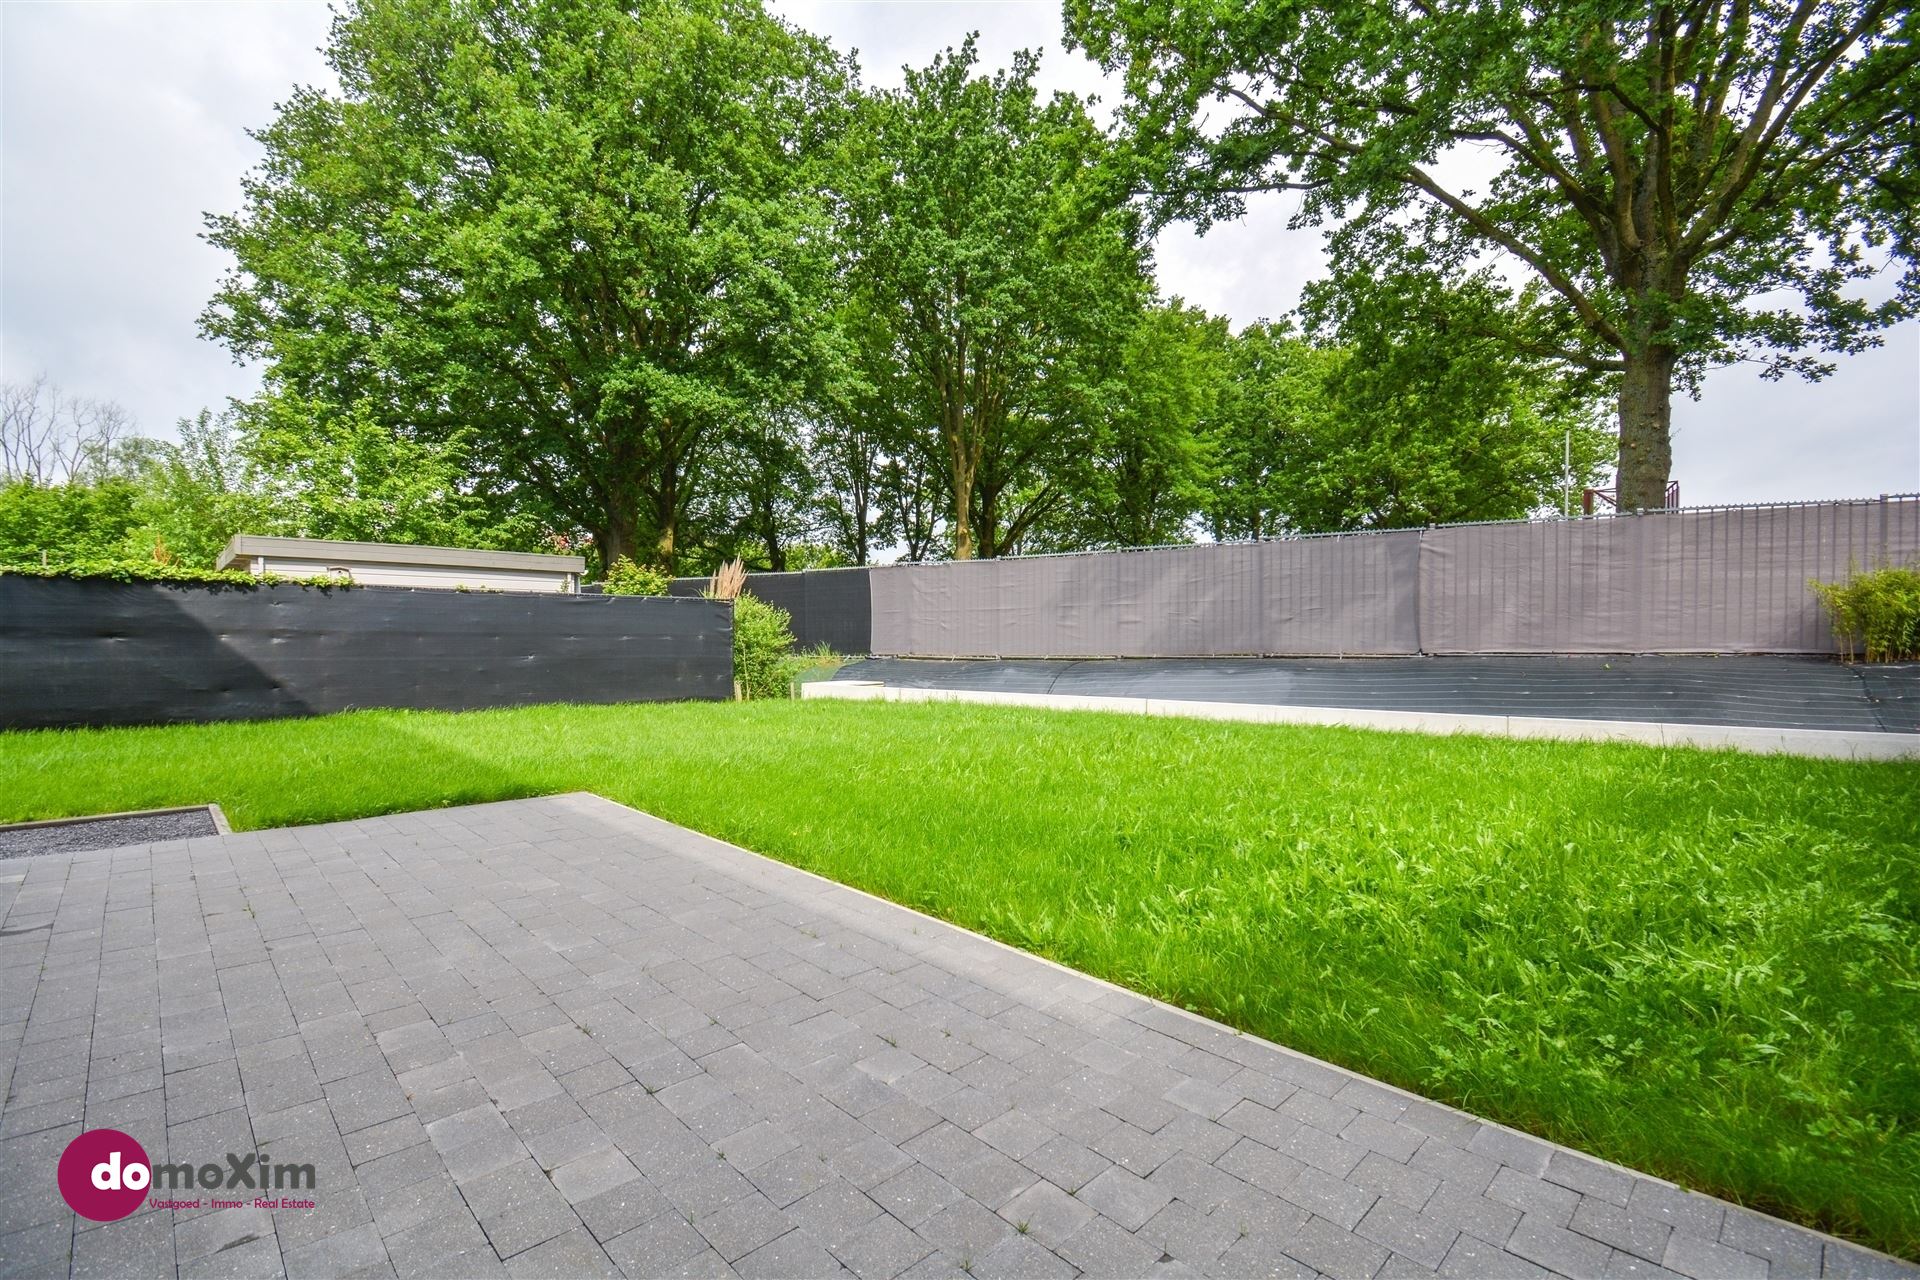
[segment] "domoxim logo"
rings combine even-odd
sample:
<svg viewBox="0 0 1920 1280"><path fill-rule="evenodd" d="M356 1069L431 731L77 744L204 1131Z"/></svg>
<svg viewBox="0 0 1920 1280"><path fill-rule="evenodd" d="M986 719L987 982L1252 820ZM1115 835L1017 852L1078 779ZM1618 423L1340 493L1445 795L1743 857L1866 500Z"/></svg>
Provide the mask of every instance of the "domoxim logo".
<svg viewBox="0 0 1920 1280"><path fill-rule="evenodd" d="M141 1205L151 1181L151 1169L144 1148L130 1136L118 1130L100 1129L82 1132L66 1147L57 1166L57 1181L63 1197L75 1213L94 1221L109 1222L125 1217Z"/></svg>

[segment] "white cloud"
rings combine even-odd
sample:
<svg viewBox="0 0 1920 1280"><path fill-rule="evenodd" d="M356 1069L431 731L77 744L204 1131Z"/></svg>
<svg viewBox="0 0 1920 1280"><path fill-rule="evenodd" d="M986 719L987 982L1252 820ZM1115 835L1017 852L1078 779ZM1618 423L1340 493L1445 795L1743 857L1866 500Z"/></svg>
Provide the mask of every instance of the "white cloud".
<svg viewBox="0 0 1920 1280"><path fill-rule="evenodd" d="M245 129L262 126L294 85L330 80L320 54L330 16L321 0L279 0L275 3L0 4L0 367L10 379L44 369L72 392L119 399L149 431L164 430L178 417L252 390L257 378L195 333L195 322L225 263L198 238L202 213L236 207L241 175L258 154ZM1821 385L1767 384L1743 368L1710 376L1703 401L1677 403L1676 475L1690 503L1849 496L1920 488L1920 324L1890 333L1886 348L1844 360L1836 376ZM1095 66L1061 49L1059 7L1053 0L918 3L911 0L778 0L780 13L858 52L867 83L897 85L901 63L921 66L977 28L984 66L1002 65L1018 47L1042 50L1041 86L1113 98ZM1321 262L1319 233L1287 229L1292 198L1256 199L1247 218L1200 237L1176 227L1157 246L1162 288L1244 323L1289 311Z"/></svg>
<svg viewBox="0 0 1920 1280"><path fill-rule="evenodd" d="M149 432L164 431L178 418L253 389L258 379L233 364L225 349L198 339L194 325L224 266L223 257L198 239L202 212L236 208L241 175L259 155L245 129L263 124L296 82L326 82L328 73L318 52L330 20L324 3L0 4L0 115L5 133L0 138L0 360L9 379L44 369L71 392L118 399Z"/></svg>

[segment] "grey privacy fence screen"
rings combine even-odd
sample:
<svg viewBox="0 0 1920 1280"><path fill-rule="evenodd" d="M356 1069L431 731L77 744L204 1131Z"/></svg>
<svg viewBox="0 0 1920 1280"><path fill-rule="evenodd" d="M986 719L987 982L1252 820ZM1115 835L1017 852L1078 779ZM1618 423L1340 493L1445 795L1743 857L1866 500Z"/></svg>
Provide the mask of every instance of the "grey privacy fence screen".
<svg viewBox="0 0 1920 1280"><path fill-rule="evenodd" d="M871 652L871 604L866 567L749 574L748 590L762 600L790 612L796 643L805 650L824 644L837 653L856 654ZM668 590L675 597L699 596L708 586L709 578L674 578Z"/></svg>
<svg viewBox="0 0 1920 1280"><path fill-rule="evenodd" d="M1843 579L1851 569L1910 563L1920 556L1920 494L1852 502L1708 509L1576 521L1444 527L1423 531L1420 561L1420 637L1427 653L1702 652L1829 653L1837 648L1830 625L1807 583Z"/></svg>
<svg viewBox="0 0 1920 1280"><path fill-rule="evenodd" d="M324 590L296 585L211 586L0 576L0 728L14 729L270 718L374 707L462 710L561 701L594 702L731 698L731 617L728 605L701 600L356 587Z"/></svg>
<svg viewBox="0 0 1920 1280"><path fill-rule="evenodd" d="M792 611L803 644L824 640L840 652L909 657L1147 657L1729 652L1831 653L1837 645L1807 581L1840 579L1851 570L1920 560L1920 494L1843 502L1701 509L1559 521L1509 522L1121 551L749 576L748 589ZM813 585L831 573L831 593Z"/></svg>
<svg viewBox="0 0 1920 1280"><path fill-rule="evenodd" d="M901 656L1216 656L1236 654L1409 654L1417 652L1418 532L1407 532L877 568L872 573L873 653Z"/></svg>

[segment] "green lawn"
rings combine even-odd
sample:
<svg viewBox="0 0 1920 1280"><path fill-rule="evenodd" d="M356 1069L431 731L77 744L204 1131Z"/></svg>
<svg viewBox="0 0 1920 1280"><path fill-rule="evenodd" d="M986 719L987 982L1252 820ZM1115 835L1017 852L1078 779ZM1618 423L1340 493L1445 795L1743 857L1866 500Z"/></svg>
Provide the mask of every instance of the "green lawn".
<svg viewBox="0 0 1920 1280"><path fill-rule="evenodd" d="M1609 745L1432 737L964 706L808 702L545 708L461 715L382 713L211 727L0 734L0 821L217 800L243 829L585 788L960 923L1281 1042L1630 1165L1914 1257L1920 1247L1920 766L1809 761Z"/></svg>

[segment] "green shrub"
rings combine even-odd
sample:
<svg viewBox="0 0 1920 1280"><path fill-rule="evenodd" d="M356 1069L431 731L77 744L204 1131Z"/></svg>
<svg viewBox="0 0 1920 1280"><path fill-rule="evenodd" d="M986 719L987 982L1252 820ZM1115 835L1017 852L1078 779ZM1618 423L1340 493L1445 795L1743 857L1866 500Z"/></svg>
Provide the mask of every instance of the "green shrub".
<svg viewBox="0 0 1920 1280"><path fill-rule="evenodd" d="M744 697L751 699L788 697L793 673L795 640L790 627L790 613L743 592L733 602L733 662L735 679Z"/></svg>
<svg viewBox="0 0 1920 1280"><path fill-rule="evenodd" d="M621 557L610 568L603 581L603 592L610 595L663 596L668 593L670 577L664 570L651 566L638 565L629 558Z"/></svg>
<svg viewBox="0 0 1920 1280"><path fill-rule="evenodd" d="M116 558L135 518L134 509L140 492L132 482L115 477L98 484L39 485L27 480L0 481L0 563L37 564L43 555L56 562L106 560Z"/></svg>
<svg viewBox="0 0 1920 1280"><path fill-rule="evenodd" d="M1870 662L1920 661L1920 567L1886 567L1865 573L1856 570L1842 583L1809 583L1831 615L1836 637L1852 660L1857 641L1864 640L1865 659Z"/></svg>
<svg viewBox="0 0 1920 1280"><path fill-rule="evenodd" d="M147 582L256 588L260 586L288 584L324 588L348 588L354 585L349 579L334 575L299 577L269 574L257 575L241 570L211 570L145 560L120 560L103 559L68 562L0 564L0 573L24 577L114 581L124 583Z"/></svg>

